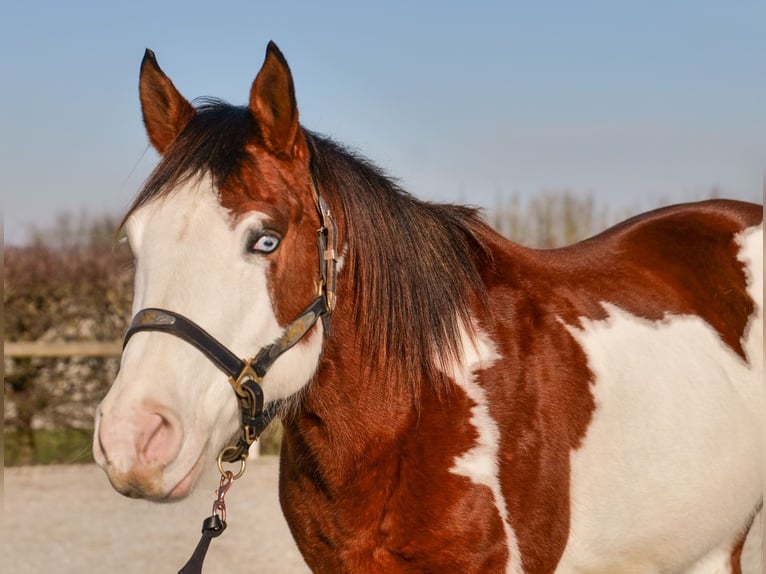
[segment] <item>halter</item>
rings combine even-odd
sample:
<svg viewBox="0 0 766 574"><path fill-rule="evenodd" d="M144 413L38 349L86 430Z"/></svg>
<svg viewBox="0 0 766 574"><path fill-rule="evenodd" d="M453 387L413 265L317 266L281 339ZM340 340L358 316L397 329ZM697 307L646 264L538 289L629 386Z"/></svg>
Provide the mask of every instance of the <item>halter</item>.
<svg viewBox="0 0 766 574"><path fill-rule="evenodd" d="M242 462L242 472L251 445L267 427L276 414L279 406L278 402L272 402L264 407L264 397L261 385L266 374L278 357L298 343L321 317L325 338L330 334L330 316L335 306L337 228L319 188L312 169L312 182L315 202L320 218L320 226L317 232L317 239L319 262L319 279L316 298L298 317L285 327L281 335L274 343L264 346L250 359L241 359L201 327L179 313L159 308L146 308L136 312L124 337L123 350L131 337L140 331L156 331L171 334L190 344L206 355L209 360L225 374L236 395L241 415L241 432L236 444L224 447L218 457L220 469L222 462Z"/></svg>

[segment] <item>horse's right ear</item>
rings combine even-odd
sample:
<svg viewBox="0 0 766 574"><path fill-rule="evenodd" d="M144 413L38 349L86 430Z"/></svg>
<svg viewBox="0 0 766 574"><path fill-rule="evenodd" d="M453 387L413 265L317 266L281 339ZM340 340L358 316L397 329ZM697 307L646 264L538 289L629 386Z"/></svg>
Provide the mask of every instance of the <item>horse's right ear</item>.
<svg viewBox="0 0 766 574"><path fill-rule="evenodd" d="M153 52L147 48L141 66L139 88L143 118L149 140L156 150L162 155L196 112L192 105L180 94L171 81L160 68Z"/></svg>

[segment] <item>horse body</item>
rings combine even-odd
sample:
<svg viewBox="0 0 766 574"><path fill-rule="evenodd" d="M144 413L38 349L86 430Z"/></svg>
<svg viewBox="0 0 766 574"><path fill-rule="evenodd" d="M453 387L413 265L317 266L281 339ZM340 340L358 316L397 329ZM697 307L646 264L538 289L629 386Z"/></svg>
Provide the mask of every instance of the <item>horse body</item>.
<svg viewBox="0 0 766 574"><path fill-rule="evenodd" d="M758 209L716 202L660 211L581 246L548 252L533 252L496 239L493 248L497 269L486 272L492 304L485 317L476 308L475 339L464 338L464 358L453 369L448 398L422 397L420 411L412 410L407 393L389 379L358 380L359 366L348 366L349 351L327 344L321 376L307 393L300 416L287 425L282 456L282 503L294 533L311 566L318 571L396 571L420 571L424 560L435 569L470 571L551 572L626 572L680 571L722 547L725 565L743 538L761 495L759 424L762 418L759 366L762 331L760 319L746 310L759 295L761 227L735 235L760 220ZM726 229L682 276L694 276L703 283L729 282L720 276L739 277L738 296L745 322L716 329L688 309L687 283L657 278L655 269L683 269L709 230L702 226L699 237L691 236L683 221L699 221L706 216L731 218ZM632 238L666 227L667 249L647 252L653 260L608 256L629 248ZM743 343L729 348L723 339L730 334ZM729 256L735 245L743 260Z"/></svg>
<svg viewBox="0 0 766 574"><path fill-rule="evenodd" d="M315 214L310 182L317 181L338 223L339 253L338 299L328 334L319 322L302 342L279 358L262 383L266 401L284 400L280 498L288 524L309 566L317 572L689 572L739 571L738 558L747 529L762 500L762 207L737 202L713 201L662 209L633 219L576 246L546 251L527 249L496 235L469 209L420 202L400 190L365 161L299 126L290 73L280 53L271 44L247 109L216 104L194 111L149 57L143 64L141 90L147 132L164 159L129 214L127 228L137 258L136 309L155 305L187 314L242 356L274 340L311 298L316 282ZM221 449L237 427L236 402L211 363L184 342L154 332L131 338L117 381L99 410L94 453L117 489L126 494L160 499L182 497L193 487L202 466Z"/></svg>

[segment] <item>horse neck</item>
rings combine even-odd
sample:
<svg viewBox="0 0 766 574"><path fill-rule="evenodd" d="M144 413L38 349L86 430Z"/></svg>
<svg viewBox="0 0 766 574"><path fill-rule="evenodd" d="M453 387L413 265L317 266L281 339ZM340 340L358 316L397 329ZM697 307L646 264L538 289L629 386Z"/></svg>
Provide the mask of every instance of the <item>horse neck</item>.
<svg viewBox="0 0 766 574"><path fill-rule="evenodd" d="M326 344L313 381L301 397L299 404L284 420L286 449L282 454L310 461L323 469L327 480L335 479L340 485L354 472L354 463L362 458L368 461L383 453L406 429L413 416L415 400L407 384L395 377L390 377L384 365L373 364L374 358L361 350L352 310L340 300L331 320L332 333Z"/></svg>
<svg viewBox="0 0 766 574"><path fill-rule="evenodd" d="M360 326L355 308L353 293L365 286L356 284L345 262L340 267L337 278L337 305L330 316L330 334L326 340L314 379L288 411L284 420L283 457L291 459L294 464L311 464L320 468L325 481L343 485L354 475L355 463L362 459L369 461L385 451L406 429L416 411L412 382L393 375L390 365L386 365L380 355L364 347L363 338L368 335ZM339 236L338 253L342 259L348 252L348 232L345 214L337 196L329 194L327 200L336 222Z"/></svg>
<svg viewBox="0 0 766 574"><path fill-rule="evenodd" d="M337 276L337 306L331 316L331 329L315 378L302 395L285 426L288 452L312 451L312 455L300 458L351 470L354 464L338 464L339 457L350 463L382 451L420 420L419 415L427 410L442 410L440 395L450 383L432 357L439 349L448 363L458 359L460 330L467 321L481 316L483 280L474 267L472 257L488 257L478 237L484 230L472 221L471 214L447 207L440 209L410 199L384 182L352 190L357 194L373 193L373 200L362 201L342 186L355 180L347 173L355 166L343 165L337 178L333 173L321 180L321 190L338 225L338 254L344 261ZM404 211L408 214L400 229L385 218ZM441 265L434 268L428 258L437 252ZM454 225L454 233L445 238L442 231L445 225ZM422 250L423 243L430 243L432 250ZM390 212L377 213L387 205Z"/></svg>

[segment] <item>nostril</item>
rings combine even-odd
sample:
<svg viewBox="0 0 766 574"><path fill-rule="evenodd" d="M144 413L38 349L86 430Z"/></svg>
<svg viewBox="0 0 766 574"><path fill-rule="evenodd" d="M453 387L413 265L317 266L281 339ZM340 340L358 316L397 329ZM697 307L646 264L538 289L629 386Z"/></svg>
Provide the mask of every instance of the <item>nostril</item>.
<svg viewBox="0 0 766 574"><path fill-rule="evenodd" d="M146 466L165 465L174 457L180 444L180 433L176 425L170 418L154 411L154 413L146 413L142 426L144 432L139 435L137 449L140 459Z"/></svg>
<svg viewBox="0 0 766 574"><path fill-rule="evenodd" d="M94 459L96 463L103 467L110 463L106 448L102 437L103 431L103 412L99 408L96 419L94 431L93 452Z"/></svg>
<svg viewBox="0 0 766 574"><path fill-rule="evenodd" d="M113 411L101 413L97 416L93 449L94 457L97 463L108 472L110 478L129 477L133 478L153 476L175 460L179 453L183 439L183 430L179 420L171 410L155 405L141 405L118 412Z"/></svg>
<svg viewBox="0 0 766 574"><path fill-rule="evenodd" d="M100 458L105 464L109 464L109 458L107 454L107 451L104 445L102 439L101 434L99 431L96 435L97 446L98 448L97 454L101 456L96 457L97 462Z"/></svg>

